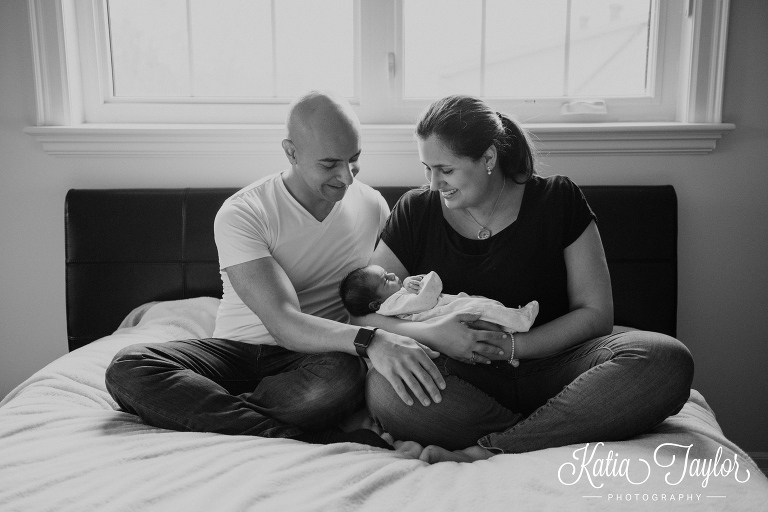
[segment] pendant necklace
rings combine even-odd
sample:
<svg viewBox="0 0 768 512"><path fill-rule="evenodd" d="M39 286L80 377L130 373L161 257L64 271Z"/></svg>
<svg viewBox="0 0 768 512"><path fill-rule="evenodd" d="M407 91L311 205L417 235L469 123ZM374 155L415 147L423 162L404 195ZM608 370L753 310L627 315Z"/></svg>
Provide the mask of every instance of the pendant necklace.
<svg viewBox="0 0 768 512"><path fill-rule="evenodd" d="M462 210L481 228L477 233L477 238L481 240L487 240L491 235L491 231L486 227L479 223L466 208ZM495 202L491 213L488 218L487 223L489 224L495 212L496 207L503 192L506 182L505 176L502 187L502 188Z"/></svg>

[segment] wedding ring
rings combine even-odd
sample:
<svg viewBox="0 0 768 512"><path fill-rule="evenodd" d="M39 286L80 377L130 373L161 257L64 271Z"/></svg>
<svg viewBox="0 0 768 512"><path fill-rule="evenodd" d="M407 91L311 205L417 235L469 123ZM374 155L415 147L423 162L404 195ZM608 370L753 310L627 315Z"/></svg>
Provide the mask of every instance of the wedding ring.
<svg viewBox="0 0 768 512"><path fill-rule="evenodd" d="M474 352L473 351L471 355L471 359L470 359L472 364L476 363L475 362L475 356Z"/></svg>

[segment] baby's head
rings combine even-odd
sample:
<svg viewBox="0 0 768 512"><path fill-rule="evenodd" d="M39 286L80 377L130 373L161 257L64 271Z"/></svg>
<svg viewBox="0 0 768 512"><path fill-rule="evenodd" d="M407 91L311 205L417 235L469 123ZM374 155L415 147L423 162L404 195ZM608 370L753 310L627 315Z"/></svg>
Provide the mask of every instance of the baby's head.
<svg viewBox="0 0 768 512"><path fill-rule="evenodd" d="M352 271L343 279L339 287L339 291L344 307L354 316L363 316L378 310L382 302L398 291L402 286L400 279L393 273L386 272L382 267L375 265L369 265Z"/></svg>

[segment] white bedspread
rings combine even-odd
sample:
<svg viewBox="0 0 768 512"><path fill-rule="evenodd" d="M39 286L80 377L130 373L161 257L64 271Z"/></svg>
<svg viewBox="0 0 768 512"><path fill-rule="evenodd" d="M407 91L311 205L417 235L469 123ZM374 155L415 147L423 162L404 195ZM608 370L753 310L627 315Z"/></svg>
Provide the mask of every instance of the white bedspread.
<svg viewBox="0 0 768 512"><path fill-rule="evenodd" d="M473 464L443 463L432 465L405 459L395 453L355 444L320 446L293 441L202 433L181 433L149 427L130 414L119 411L104 386L104 372L115 352L128 344L210 336L218 300L205 298L156 304L137 313L125 323L139 322L56 360L29 378L0 402L0 511L212 510L310 511L392 510L396 511L641 510L703 510L768 511L768 482L745 453L723 435L702 395L694 391L682 412L666 421L653 432L625 442L569 446L516 455L501 455ZM661 447L665 442L691 447L686 464L684 448ZM696 468L714 471L709 477L696 475ZM673 465L666 467L671 453L678 455Z"/></svg>

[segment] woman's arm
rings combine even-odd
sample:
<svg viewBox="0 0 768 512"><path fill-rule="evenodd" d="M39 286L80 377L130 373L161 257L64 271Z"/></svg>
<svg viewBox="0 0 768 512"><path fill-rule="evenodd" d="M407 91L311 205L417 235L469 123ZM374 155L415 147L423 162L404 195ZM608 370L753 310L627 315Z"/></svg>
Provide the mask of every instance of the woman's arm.
<svg viewBox="0 0 768 512"><path fill-rule="evenodd" d="M466 325L479 319L480 314L455 313L433 323L414 322L377 314L372 314L361 317L352 318L351 322L357 325L366 325L380 328L387 331L411 338L428 347L458 360L469 362L472 358L472 353L476 353L474 360L478 362L487 362L491 355L495 359L505 359L504 354L498 345L503 341L509 341L509 337L504 332L474 329ZM408 273L401 261L384 242L380 241L369 262L396 274L401 280L406 278Z"/></svg>
<svg viewBox="0 0 768 512"><path fill-rule="evenodd" d="M532 329L528 332L515 334L515 358L539 358L552 355L584 341L609 334L613 327L613 300L609 272L600 236L596 225L593 220L577 240L564 250L567 273L568 294L571 311L552 321ZM502 344L506 348L505 352L511 350L511 344Z"/></svg>

